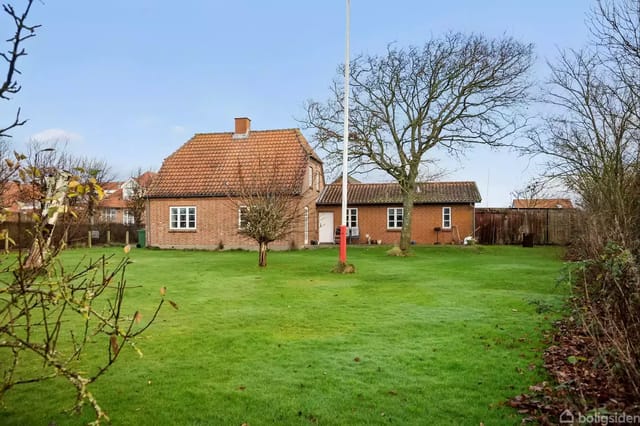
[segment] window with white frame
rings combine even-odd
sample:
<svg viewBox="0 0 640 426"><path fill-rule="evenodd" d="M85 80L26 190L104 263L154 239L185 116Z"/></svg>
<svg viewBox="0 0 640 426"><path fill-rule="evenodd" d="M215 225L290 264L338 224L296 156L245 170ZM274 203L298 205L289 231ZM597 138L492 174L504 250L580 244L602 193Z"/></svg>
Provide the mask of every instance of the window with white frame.
<svg viewBox="0 0 640 426"><path fill-rule="evenodd" d="M451 207L443 207L442 212L442 228L445 229L450 229L451 227Z"/></svg>
<svg viewBox="0 0 640 426"><path fill-rule="evenodd" d="M346 224L347 228L358 227L358 209L356 208L347 208L346 211L347 215L346 220Z"/></svg>
<svg viewBox="0 0 640 426"><path fill-rule="evenodd" d="M310 165L308 168L308 176L309 188L312 188L313 186L313 169Z"/></svg>
<svg viewBox="0 0 640 426"><path fill-rule="evenodd" d="M241 229L245 229L248 223L248 218L247 216L249 208L246 206L240 206L238 210L238 228Z"/></svg>
<svg viewBox="0 0 640 426"><path fill-rule="evenodd" d="M320 171L316 172L315 183L315 189L316 191L320 191Z"/></svg>
<svg viewBox="0 0 640 426"><path fill-rule="evenodd" d="M131 225L135 224L135 221L134 216L131 210L124 210L123 213L123 224L127 225Z"/></svg>
<svg viewBox="0 0 640 426"><path fill-rule="evenodd" d="M196 207L189 206L187 207L179 206L181 207L170 207L170 229L175 230L196 230Z"/></svg>
<svg viewBox="0 0 640 426"><path fill-rule="evenodd" d="M117 213L116 209L112 208L106 208L102 210L102 212L101 217L103 221L108 222L115 222Z"/></svg>
<svg viewBox="0 0 640 426"><path fill-rule="evenodd" d="M403 208L402 207L398 208L387 208L387 229L401 229L403 224Z"/></svg>

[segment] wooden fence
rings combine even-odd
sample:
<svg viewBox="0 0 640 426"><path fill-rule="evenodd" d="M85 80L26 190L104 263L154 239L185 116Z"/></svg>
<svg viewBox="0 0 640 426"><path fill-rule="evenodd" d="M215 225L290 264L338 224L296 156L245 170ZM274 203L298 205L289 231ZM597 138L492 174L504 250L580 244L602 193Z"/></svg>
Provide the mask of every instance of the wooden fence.
<svg viewBox="0 0 640 426"><path fill-rule="evenodd" d="M571 243L577 223L578 212L574 209L541 209L477 208L475 213L476 221L476 237L481 244L522 244L524 234L533 234L533 243L539 245L566 245Z"/></svg>
<svg viewBox="0 0 640 426"><path fill-rule="evenodd" d="M103 223L95 225L81 224L70 224L67 230L65 225L55 227L53 238L53 244L58 245L64 240L67 246L81 246L115 244L137 244L138 240L137 228L132 225L126 225L115 223ZM8 248L15 249L26 249L31 247L33 240L33 223L29 221L13 221L0 224L0 240L1 248L7 248L6 238L7 234L11 242Z"/></svg>

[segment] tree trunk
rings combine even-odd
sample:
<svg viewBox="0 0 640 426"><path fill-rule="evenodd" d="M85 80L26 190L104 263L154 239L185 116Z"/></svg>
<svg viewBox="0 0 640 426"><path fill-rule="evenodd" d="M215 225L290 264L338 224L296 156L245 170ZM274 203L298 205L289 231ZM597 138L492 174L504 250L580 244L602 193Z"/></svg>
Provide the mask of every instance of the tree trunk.
<svg viewBox="0 0 640 426"><path fill-rule="evenodd" d="M403 223L401 231L400 245L399 248L404 252L408 251L410 247L411 241L411 234L412 212L414 203L415 193L415 188L403 188Z"/></svg>
<svg viewBox="0 0 640 426"><path fill-rule="evenodd" d="M262 267L266 267L267 265L267 244L269 243L263 242L259 242L259 266Z"/></svg>
<svg viewBox="0 0 640 426"><path fill-rule="evenodd" d="M45 197L41 202L43 202L43 207L40 218L43 223L37 224L37 228L33 243L25 263L25 268L40 268L44 263L49 254L50 249L52 242L54 230L59 216L60 210L64 207L65 199L68 189L68 184L70 176L67 172L57 172L56 177L47 178L46 185L47 187Z"/></svg>

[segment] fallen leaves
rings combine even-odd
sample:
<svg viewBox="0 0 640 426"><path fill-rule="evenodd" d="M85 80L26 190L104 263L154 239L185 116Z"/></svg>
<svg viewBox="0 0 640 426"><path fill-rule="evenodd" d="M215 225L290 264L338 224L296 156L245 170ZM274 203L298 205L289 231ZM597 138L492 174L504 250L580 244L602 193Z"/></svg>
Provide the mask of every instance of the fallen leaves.
<svg viewBox="0 0 640 426"><path fill-rule="evenodd" d="M595 346L590 337L570 319L556 322L553 336L549 336L549 346L544 353L544 366L553 379L554 384L545 381L529 387L529 392L517 395L505 403L525 416L523 422L536 422L542 425L557 424L560 414L567 409L576 412L588 412L595 409L602 411L633 413L640 411L636 401L630 397L631 393L609 382L602 365L594 349ZM528 368L532 370L537 367L532 363Z"/></svg>

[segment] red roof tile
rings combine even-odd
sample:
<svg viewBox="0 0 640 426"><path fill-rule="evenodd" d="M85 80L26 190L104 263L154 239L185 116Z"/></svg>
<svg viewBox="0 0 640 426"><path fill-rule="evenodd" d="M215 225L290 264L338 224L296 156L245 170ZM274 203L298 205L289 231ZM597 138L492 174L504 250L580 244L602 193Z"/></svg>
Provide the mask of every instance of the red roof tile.
<svg viewBox="0 0 640 426"><path fill-rule="evenodd" d="M474 203L482 201L475 182L423 182L417 184L415 204L468 203ZM352 205L391 204L402 204L402 191L398 183L356 183L348 182L347 193L348 203ZM317 205L334 205L341 204L342 188L341 183L334 183L326 186L319 196Z"/></svg>
<svg viewBox="0 0 640 426"><path fill-rule="evenodd" d="M298 129L284 129L282 130L250 131L247 136L235 137L233 133L207 133L197 134L170 156L165 159L149 191L149 198L179 197L225 196L243 189L241 180L254 178L257 172L271 166L275 172L269 178L272 185L294 194L301 192L307 159L311 157L321 162L319 158Z"/></svg>
<svg viewBox="0 0 640 426"><path fill-rule="evenodd" d="M574 208L574 207L570 199L514 199L512 203L512 208L528 208L551 209L562 209L560 208L570 209Z"/></svg>

